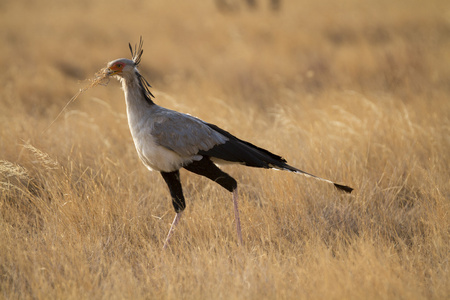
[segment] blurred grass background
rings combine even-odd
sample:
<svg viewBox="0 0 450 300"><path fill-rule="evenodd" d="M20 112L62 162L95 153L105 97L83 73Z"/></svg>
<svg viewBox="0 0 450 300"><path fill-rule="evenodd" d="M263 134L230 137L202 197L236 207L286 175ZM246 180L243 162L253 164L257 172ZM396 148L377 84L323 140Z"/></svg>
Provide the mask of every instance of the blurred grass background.
<svg viewBox="0 0 450 300"><path fill-rule="evenodd" d="M261 1L252 9L242 1L227 0L229 9L220 9L215 1L24 1L0 1L0 197L0 297L7 299L275 299L448 299L450 292L449 272L450 124L450 4L445 0L421 1L282 1L278 10L272 10L268 2ZM149 173L139 162L128 130L123 95L116 81L85 92L50 126L66 103L107 62L120 57L130 57L128 43L137 43L141 35L145 39L141 72L152 85L157 104L199 117L284 157L295 167L356 188L350 197L322 184L293 174L231 166L223 168L240 182L241 214L245 246L237 247L230 194L205 178L181 172L188 207L169 251L160 251L174 214L167 188L157 172Z"/></svg>

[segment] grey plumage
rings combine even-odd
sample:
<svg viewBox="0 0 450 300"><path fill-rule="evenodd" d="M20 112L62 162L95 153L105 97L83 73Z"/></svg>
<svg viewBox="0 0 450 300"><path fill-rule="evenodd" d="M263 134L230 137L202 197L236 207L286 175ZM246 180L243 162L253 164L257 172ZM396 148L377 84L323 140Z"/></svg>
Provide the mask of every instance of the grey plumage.
<svg viewBox="0 0 450 300"><path fill-rule="evenodd" d="M157 113L152 115L153 120L154 118L153 128L151 128L151 133L158 144L177 153L181 156L188 156L199 155L199 152L209 150L217 145L223 144L229 139L224 136L210 127L200 120L192 116L161 108L159 108Z"/></svg>

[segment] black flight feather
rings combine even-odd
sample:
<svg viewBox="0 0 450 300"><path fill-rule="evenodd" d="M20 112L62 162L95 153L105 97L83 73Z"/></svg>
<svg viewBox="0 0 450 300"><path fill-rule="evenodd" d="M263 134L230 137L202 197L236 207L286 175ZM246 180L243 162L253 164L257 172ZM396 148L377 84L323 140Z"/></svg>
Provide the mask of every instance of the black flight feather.
<svg viewBox="0 0 450 300"><path fill-rule="evenodd" d="M230 133L213 124L204 123L216 131L228 138L228 141L223 144L219 144L206 151L199 151L199 154L208 156L231 162L240 163L250 167L267 168L271 168L275 166L283 167L287 164L285 159L262 148L256 146L248 142L239 139Z"/></svg>
<svg viewBox="0 0 450 300"><path fill-rule="evenodd" d="M241 140L230 133L213 124L205 123L208 126L228 138L228 141L222 144L217 145L206 151L199 151L199 154L231 162L240 163L250 167L266 168L268 169L272 168L290 171L292 172L299 173L333 184L338 189L350 193L353 189L353 188L343 185L338 184L303 171L287 164L287 161L282 157L267 150L254 145L248 142Z"/></svg>

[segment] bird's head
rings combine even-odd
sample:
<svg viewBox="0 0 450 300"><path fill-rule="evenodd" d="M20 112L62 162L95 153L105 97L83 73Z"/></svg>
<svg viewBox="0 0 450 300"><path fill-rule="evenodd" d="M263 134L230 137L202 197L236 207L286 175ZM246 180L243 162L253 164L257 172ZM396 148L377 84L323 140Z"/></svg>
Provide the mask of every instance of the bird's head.
<svg viewBox="0 0 450 300"><path fill-rule="evenodd" d="M106 69L109 76L117 76L120 78L125 78L131 76L136 73L139 64L143 53L143 40L141 36L140 40L139 45L134 47L134 50L130 43L129 46L131 52L132 59L121 58L113 61L109 62Z"/></svg>
<svg viewBox="0 0 450 300"><path fill-rule="evenodd" d="M137 68L140 63L143 52L143 40L141 36L140 40L139 45L134 47L134 50L130 43L129 46L132 55L132 59L128 59L124 58L117 59L108 63L106 68L102 69L99 73L97 81L99 82L105 78L112 76L114 76L119 79L122 83L124 85L131 82L137 82L143 92L145 98L150 102L153 102L149 99L154 98L154 97L150 90L151 86L143 76L139 72Z"/></svg>
<svg viewBox="0 0 450 300"><path fill-rule="evenodd" d="M134 75L135 70L136 66L137 66L135 62L132 60L124 58L120 58L122 59L117 59L108 63L107 67L107 71L109 76L117 76L123 78Z"/></svg>

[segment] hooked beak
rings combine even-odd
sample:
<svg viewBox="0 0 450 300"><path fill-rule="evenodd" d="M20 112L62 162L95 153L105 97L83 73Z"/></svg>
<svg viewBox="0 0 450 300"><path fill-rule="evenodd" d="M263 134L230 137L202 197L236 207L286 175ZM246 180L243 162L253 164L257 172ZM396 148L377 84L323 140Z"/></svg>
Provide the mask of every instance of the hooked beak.
<svg viewBox="0 0 450 300"><path fill-rule="evenodd" d="M118 74L121 73L121 70L114 70L110 68L108 68L107 67L106 72L108 76L113 76Z"/></svg>
<svg viewBox="0 0 450 300"><path fill-rule="evenodd" d="M123 67L119 67L116 65L112 65L111 67L107 67L106 70L106 72L108 76L112 76L117 75L122 73L122 71Z"/></svg>

